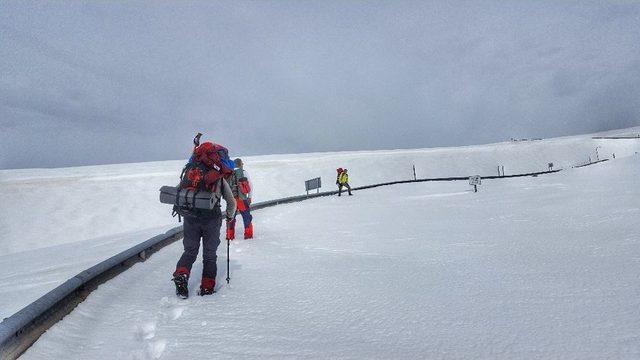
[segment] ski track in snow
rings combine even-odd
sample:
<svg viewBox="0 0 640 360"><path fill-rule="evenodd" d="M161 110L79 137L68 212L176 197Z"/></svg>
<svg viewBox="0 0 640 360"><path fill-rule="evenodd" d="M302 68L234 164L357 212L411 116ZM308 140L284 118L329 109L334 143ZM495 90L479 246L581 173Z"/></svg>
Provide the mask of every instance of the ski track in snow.
<svg viewBox="0 0 640 360"><path fill-rule="evenodd" d="M231 285L226 285L226 242L219 247L217 294L206 297L195 296L202 264L196 262L190 282L191 298L177 300L170 278L182 244L174 244L101 286L61 322L54 326L24 355L23 359L86 358L151 359L298 359L302 358L377 359L403 358L456 359L465 358L492 359L636 359L640 357L640 235L637 179L640 175L640 156L632 157L544 177L483 182L477 195L463 182L409 184L356 192L353 197L329 197L262 210L255 215L256 239L233 241L231 251Z"/></svg>

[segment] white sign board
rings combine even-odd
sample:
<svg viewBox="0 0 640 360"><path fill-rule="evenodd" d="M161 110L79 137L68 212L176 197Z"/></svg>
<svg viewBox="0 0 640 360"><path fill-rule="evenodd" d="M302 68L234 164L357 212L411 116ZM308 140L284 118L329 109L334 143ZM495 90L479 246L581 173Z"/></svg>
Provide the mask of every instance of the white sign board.
<svg viewBox="0 0 640 360"><path fill-rule="evenodd" d="M306 191L317 189L321 188L321 179L320 177L305 181L305 187Z"/></svg>
<svg viewBox="0 0 640 360"><path fill-rule="evenodd" d="M473 186L476 185L481 185L481 176L477 175L475 176L470 176L469 179L469 184Z"/></svg>
<svg viewBox="0 0 640 360"><path fill-rule="evenodd" d="M321 187L321 179L320 177L305 181L305 188L308 196L309 191L315 189L317 189L317 193Z"/></svg>

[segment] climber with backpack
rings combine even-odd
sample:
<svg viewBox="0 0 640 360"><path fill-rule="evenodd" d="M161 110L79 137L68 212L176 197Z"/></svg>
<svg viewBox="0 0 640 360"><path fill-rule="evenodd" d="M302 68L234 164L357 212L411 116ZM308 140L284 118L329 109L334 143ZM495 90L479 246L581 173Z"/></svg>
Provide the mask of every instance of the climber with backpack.
<svg viewBox="0 0 640 360"><path fill-rule="evenodd" d="M233 175L231 178L231 186L233 194L236 200L237 210L242 216L244 228L244 239L253 239L253 233L252 216L250 212L250 208L252 197L252 193L251 184L248 173L244 169L242 160L238 158L234 160L235 167ZM235 237L235 225L236 221L235 217L228 223L227 232L227 238L233 240Z"/></svg>
<svg viewBox="0 0 640 360"><path fill-rule="evenodd" d="M348 182L349 180L348 174L348 170L345 168L338 174L337 178L338 192L338 196L341 196L342 188L345 187L348 189L348 193L350 197L352 195L351 188Z"/></svg>
<svg viewBox="0 0 640 360"><path fill-rule="evenodd" d="M217 249L220 243L220 231L223 218L229 223L233 218L236 211L236 203L228 180L233 174L233 162L229 159L227 149L220 145L209 142L199 143L200 133L194 140L194 151L189 161L185 166L182 172L174 203L174 212L184 219L184 234L183 241L184 251L177 263L173 278L177 295L183 298L187 298L189 294L188 283L192 266L197 257L201 240L203 249L203 269L199 295L209 295L214 293L217 271ZM226 206L223 214L220 203L221 198L225 200ZM164 202L162 192L164 188L175 189L170 187L162 187L160 200ZM209 199L208 203L202 199Z"/></svg>

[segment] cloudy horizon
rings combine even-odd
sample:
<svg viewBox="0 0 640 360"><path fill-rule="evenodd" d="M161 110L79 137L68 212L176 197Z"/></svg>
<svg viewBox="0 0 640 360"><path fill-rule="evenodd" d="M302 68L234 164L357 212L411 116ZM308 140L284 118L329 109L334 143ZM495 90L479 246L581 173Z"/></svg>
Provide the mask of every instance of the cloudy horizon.
<svg viewBox="0 0 640 360"><path fill-rule="evenodd" d="M415 148L468 145L504 141L510 138L544 138L595 132L640 125L640 2L547 2L525 3L517 1L393 2L335 1L189 2L47 2L7 1L0 4L0 169L73 166L180 159L186 157L195 131L228 147L233 155Z"/></svg>

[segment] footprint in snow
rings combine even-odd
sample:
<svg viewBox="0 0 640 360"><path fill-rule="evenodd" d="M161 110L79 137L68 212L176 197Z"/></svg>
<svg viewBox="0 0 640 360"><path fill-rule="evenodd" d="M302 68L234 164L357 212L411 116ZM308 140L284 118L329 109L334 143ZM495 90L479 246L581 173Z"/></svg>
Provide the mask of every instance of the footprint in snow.
<svg viewBox="0 0 640 360"><path fill-rule="evenodd" d="M137 325L135 331L135 337L140 341L148 340L153 338L155 337L156 329L156 323L157 322L153 321Z"/></svg>
<svg viewBox="0 0 640 360"><path fill-rule="evenodd" d="M166 341L164 340L159 340L148 343L147 348L147 353L150 359L159 359L162 355L164 352L166 348Z"/></svg>
<svg viewBox="0 0 640 360"><path fill-rule="evenodd" d="M171 320L176 320L181 317L185 309L185 307L181 306L177 306L171 309L169 314Z"/></svg>

